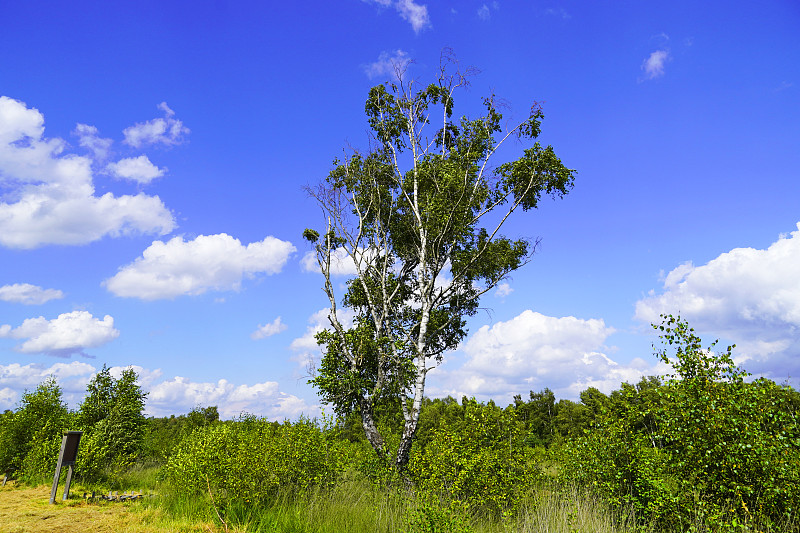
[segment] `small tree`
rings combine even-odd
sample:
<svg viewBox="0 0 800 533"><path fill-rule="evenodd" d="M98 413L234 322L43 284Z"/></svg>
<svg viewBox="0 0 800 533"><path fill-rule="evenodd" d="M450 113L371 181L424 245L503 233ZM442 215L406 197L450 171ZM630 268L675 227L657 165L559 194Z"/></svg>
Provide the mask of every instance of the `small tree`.
<svg viewBox="0 0 800 533"><path fill-rule="evenodd" d="M50 464L55 465L56 455L46 452L55 446L56 453L62 430L66 429L68 410L62 399L62 392L55 379L51 376L37 386L34 391L26 391L20 400L19 407L15 412L5 414L0 425L0 473L9 470L23 470L22 474L27 477L45 474Z"/></svg>
<svg viewBox="0 0 800 533"><path fill-rule="evenodd" d="M401 469L407 464L419 417L427 373L439 363L444 352L455 348L467 333L465 317L477 312L480 297L530 260L536 242L506 238L499 232L514 211L536 208L542 195L563 196L573 185L574 171L564 166L551 147L537 143L543 112L537 104L524 122L506 129L494 97L484 98L485 115L474 119L453 120L454 91L467 85L467 76L459 72L449 74L444 61L437 82L424 87L404 80L402 66L397 65L397 84L372 87L364 108L374 137L372 150L365 154L355 151L343 161L336 161L325 183L309 191L322 208L328 224L323 232L307 229L303 236L313 243L330 305L330 328L317 336L325 352L313 382L325 403L332 404L340 415L359 410L366 436L377 453L388 458L387 442L375 423L375 406L386 401L398 402L403 412L404 425L394 464ZM348 283L340 304L355 314L351 328L336 314L340 306L333 277L342 258L351 263L356 275ZM535 142L517 159L493 167L489 161L509 138ZM425 133L433 119L439 122L438 130Z"/></svg>
<svg viewBox="0 0 800 533"><path fill-rule="evenodd" d="M138 376L132 368L124 369L119 379L114 379L106 365L97 373L87 386L87 395L79 408L79 422L86 433L81 442L82 447L80 470L81 474L88 478L98 478L106 468L119 469L129 466L141 450L146 424L146 420L143 414L145 400L147 395L137 383Z"/></svg>

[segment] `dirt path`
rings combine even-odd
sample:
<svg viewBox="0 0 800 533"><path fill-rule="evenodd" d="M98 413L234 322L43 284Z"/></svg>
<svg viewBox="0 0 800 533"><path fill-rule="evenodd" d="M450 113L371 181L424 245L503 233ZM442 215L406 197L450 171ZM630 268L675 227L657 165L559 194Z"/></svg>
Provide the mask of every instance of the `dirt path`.
<svg viewBox="0 0 800 533"><path fill-rule="evenodd" d="M88 503L79 499L71 499L62 503L63 487L60 487L56 504L49 504L50 487L42 486L31 488L10 482L4 487L0 487L0 533L133 533L200 532L213 533L217 531L211 524L188 524L172 521L157 509L142 508L140 502L106 502Z"/></svg>

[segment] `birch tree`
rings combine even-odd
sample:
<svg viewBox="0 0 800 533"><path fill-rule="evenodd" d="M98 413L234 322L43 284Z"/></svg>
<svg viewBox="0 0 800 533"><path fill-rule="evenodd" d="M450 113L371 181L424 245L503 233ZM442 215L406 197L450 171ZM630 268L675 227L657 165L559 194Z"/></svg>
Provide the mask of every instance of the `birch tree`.
<svg viewBox="0 0 800 533"><path fill-rule="evenodd" d="M337 160L325 181L308 192L318 203L324 215L322 232L307 228L303 237L313 244L330 306L329 327L316 336L324 354L312 380L324 403L331 404L339 415L359 411L366 437L377 453L402 469L406 466L416 431L428 372L440 363L445 352L455 349L467 333L465 318L476 313L481 297L530 260L537 243L524 238L510 239L500 232L513 214L535 208L543 195L562 197L572 188L575 171L564 166L552 148L538 143L543 112L536 104L523 122L507 125L493 96L483 99L484 112L477 118L454 118L454 95L467 85L467 74L451 71L444 65L435 83L423 87L417 81L406 81L399 70L396 83L379 85L370 89L365 109L372 136L368 152L349 151L343 160ZM375 407L386 401L397 401L403 410L404 426L397 451L390 449L376 422ZM495 165L494 157L502 145L519 142L518 158ZM334 277L344 268L353 275L343 287ZM343 307L355 316L351 324L341 319Z"/></svg>

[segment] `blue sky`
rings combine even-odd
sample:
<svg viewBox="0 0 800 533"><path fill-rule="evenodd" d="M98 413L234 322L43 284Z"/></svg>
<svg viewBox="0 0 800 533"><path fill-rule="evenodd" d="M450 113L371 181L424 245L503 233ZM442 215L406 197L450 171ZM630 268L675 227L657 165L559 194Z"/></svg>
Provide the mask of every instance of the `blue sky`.
<svg viewBox="0 0 800 533"><path fill-rule="evenodd" d="M571 398L590 385L605 391L658 372L649 325L662 312L681 313L706 339L738 344L738 359L752 372L796 385L800 367L800 12L797 2L646 2L340 0L295 2L18 2L5 6L0 57L0 409L13 407L22 393L53 373L74 407L90 377L105 364L117 370L134 364L149 395L148 414L183 413L198 405L217 405L227 418L245 411L278 419L320 412L319 399L307 382L307 362L319 357L311 337L324 321L326 305L321 276L307 268L303 228L322 226L321 213L302 188L322 180L345 148L369 145L363 107L368 88L391 78L390 62L412 60L408 76L431 82L444 47L452 48L460 61L481 71L456 101L456 115L476 115L482 97L492 92L509 103L507 118L521 120L535 101L545 109L542 137L577 175L573 193L513 219L507 234L542 239L534 260L481 302L486 309L470 319L470 337L429 377L427 393L509 401L513 395L549 387L560 397ZM523 149L515 144L502 154L512 158Z"/></svg>

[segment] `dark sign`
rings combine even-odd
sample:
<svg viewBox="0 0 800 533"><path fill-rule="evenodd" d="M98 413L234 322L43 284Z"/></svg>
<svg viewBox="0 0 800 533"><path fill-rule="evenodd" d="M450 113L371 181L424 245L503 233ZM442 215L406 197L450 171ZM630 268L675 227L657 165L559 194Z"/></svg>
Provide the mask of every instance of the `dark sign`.
<svg viewBox="0 0 800 533"><path fill-rule="evenodd" d="M65 441L62 446L61 461L62 466L76 463L78 446L82 433L82 432L77 431L64 432L64 437Z"/></svg>
<svg viewBox="0 0 800 533"><path fill-rule="evenodd" d="M63 500L67 500L73 472L73 466L76 461L79 442L83 432L77 431L63 432L62 443L54 476L53 486L51 491L50 504L55 503L55 499L62 466L68 466L68 470L64 489Z"/></svg>

